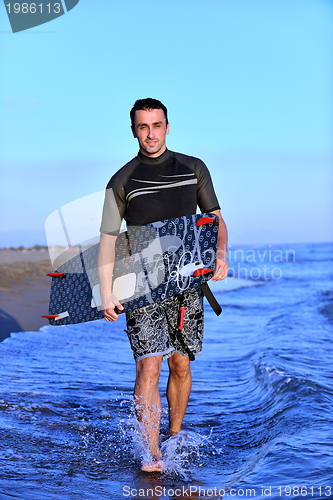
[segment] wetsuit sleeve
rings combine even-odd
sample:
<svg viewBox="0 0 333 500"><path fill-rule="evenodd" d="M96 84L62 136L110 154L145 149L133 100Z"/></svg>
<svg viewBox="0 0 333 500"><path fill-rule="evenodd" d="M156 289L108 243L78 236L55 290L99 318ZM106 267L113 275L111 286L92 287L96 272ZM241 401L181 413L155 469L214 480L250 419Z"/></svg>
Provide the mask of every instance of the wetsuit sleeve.
<svg viewBox="0 0 333 500"><path fill-rule="evenodd" d="M211 177L208 169L206 165L200 159L196 159L195 170L198 182L197 187L197 203L199 207L202 212L211 212L220 209L219 203L215 193Z"/></svg>
<svg viewBox="0 0 333 500"><path fill-rule="evenodd" d="M114 175L109 182L106 187L100 232L103 233L113 235L118 235L122 220L125 211L126 205L125 197L123 191L116 181L115 177Z"/></svg>
<svg viewBox="0 0 333 500"><path fill-rule="evenodd" d="M126 185L129 177L138 164L138 159L134 158L117 172L110 180L106 188L100 233L103 233L113 235L118 235L126 209Z"/></svg>

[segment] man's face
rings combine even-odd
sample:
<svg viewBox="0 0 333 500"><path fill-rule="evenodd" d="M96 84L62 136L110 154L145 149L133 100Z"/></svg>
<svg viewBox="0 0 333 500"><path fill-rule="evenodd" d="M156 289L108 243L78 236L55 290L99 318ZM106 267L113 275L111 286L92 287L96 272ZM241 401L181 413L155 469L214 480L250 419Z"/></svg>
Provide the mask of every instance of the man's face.
<svg viewBox="0 0 333 500"><path fill-rule="evenodd" d="M134 137L138 139L141 153L149 157L159 157L166 149L166 144L165 142L166 136L169 132L169 124L167 125L163 109L148 110L150 111L142 110L136 110L134 124L135 122L135 129L133 132Z"/></svg>

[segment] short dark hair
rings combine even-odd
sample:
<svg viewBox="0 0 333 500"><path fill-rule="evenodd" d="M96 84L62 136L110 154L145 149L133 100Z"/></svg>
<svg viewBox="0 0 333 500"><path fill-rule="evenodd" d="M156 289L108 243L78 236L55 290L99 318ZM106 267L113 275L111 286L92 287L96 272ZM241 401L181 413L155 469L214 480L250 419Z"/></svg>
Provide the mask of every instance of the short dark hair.
<svg viewBox="0 0 333 500"><path fill-rule="evenodd" d="M135 127L134 122L135 116L135 112L139 110L147 110L162 109L165 115L166 120L166 124L168 124L167 109L162 102L156 99L150 98L146 98L144 99L140 99L135 102L130 112L131 124L132 129L133 131Z"/></svg>

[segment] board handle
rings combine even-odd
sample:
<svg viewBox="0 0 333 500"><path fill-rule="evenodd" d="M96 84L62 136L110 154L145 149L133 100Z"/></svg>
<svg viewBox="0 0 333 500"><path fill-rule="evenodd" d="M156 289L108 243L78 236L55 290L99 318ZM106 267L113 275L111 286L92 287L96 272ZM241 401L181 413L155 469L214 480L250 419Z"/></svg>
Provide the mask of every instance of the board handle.
<svg viewBox="0 0 333 500"><path fill-rule="evenodd" d="M125 306L123 304L123 307L124 309L120 310L119 310L117 306L115 306L114 310L117 315L118 313L118 315L123 313L125 312Z"/></svg>

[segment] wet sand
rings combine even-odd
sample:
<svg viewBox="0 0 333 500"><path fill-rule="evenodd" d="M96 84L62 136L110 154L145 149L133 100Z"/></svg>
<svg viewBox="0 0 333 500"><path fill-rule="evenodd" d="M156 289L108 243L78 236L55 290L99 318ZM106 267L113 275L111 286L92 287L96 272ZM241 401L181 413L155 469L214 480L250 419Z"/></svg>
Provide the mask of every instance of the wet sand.
<svg viewBox="0 0 333 500"><path fill-rule="evenodd" d="M43 315L48 313L48 308L51 279L45 275L53 270L49 258L47 251L26 251L0 250L0 342L11 335L10 333L22 331L38 331L41 326L49 324L48 320L41 317Z"/></svg>

